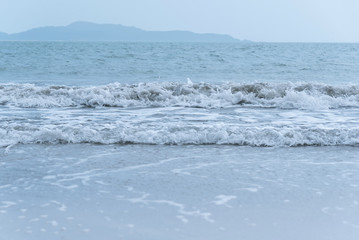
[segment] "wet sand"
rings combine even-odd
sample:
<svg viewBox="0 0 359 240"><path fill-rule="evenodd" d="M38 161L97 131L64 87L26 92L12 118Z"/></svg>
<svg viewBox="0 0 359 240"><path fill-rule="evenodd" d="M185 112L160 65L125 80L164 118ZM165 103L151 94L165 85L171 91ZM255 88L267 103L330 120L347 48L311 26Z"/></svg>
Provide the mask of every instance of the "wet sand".
<svg viewBox="0 0 359 240"><path fill-rule="evenodd" d="M175 239L245 239L250 240L325 239L358 240L359 231L359 149L355 147L320 147L266 148L206 145L202 146L120 145L70 144L66 145L17 145L8 149L7 153L2 153L0 163L0 240L35 239Z"/></svg>

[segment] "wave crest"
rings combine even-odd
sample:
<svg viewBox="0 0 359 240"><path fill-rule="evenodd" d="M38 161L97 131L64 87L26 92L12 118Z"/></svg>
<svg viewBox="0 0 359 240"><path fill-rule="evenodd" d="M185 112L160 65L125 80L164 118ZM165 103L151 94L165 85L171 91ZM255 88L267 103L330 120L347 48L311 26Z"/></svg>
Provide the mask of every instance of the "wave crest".
<svg viewBox="0 0 359 240"><path fill-rule="evenodd" d="M227 83L219 85L204 83L195 83L187 84L175 82L161 82L159 83L141 83L130 85L115 83L101 86L85 87L55 86L38 86L31 84L6 84L0 85L0 104L2 105L28 108L41 107L49 108L58 107L157 107L177 106L209 108L219 108L233 106L247 106L264 107L310 109L321 109L347 107L359 107L359 85L337 86L315 83L252 83L248 84L232 83Z"/></svg>

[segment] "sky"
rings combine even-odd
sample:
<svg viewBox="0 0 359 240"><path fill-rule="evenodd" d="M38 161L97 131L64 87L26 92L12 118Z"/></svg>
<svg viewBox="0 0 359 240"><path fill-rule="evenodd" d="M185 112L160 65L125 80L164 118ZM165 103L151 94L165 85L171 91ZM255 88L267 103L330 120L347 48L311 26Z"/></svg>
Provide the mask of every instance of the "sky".
<svg viewBox="0 0 359 240"><path fill-rule="evenodd" d="M19 32L42 26L64 26L76 21L87 21L97 23L110 23L136 27L146 30L186 30L201 33L215 33L228 34L238 39L269 42L359 42L359 0L354 0L0 0L0 32L12 33Z"/></svg>

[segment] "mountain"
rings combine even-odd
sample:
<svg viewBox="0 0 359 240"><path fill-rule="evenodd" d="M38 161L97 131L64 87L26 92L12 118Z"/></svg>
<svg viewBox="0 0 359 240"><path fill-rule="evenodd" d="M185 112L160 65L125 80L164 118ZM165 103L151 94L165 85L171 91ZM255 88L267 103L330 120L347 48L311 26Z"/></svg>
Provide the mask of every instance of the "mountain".
<svg viewBox="0 0 359 240"><path fill-rule="evenodd" d="M8 34L1 32L0 33L0 39L7 39L8 38Z"/></svg>
<svg viewBox="0 0 359 240"><path fill-rule="evenodd" d="M12 34L4 34L0 33L0 40L23 40L46 41L113 41L136 42L236 42L240 41L228 35L218 34L200 34L187 31L146 31L133 27L129 27L117 24L98 24L86 22L76 22L66 26L54 27L45 27L35 28L24 32Z"/></svg>

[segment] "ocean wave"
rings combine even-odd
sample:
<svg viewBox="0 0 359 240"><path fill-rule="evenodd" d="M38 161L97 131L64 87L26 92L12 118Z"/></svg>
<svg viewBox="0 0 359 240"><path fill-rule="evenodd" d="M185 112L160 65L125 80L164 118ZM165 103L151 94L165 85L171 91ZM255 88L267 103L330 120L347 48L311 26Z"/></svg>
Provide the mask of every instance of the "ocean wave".
<svg viewBox="0 0 359 240"><path fill-rule="evenodd" d="M322 126L320 127L298 126L276 127L272 126L264 127L241 127L234 125L218 124L214 125L182 126L172 123L167 123L152 127L145 126L115 125L108 125L110 124L87 126L55 125L46 125L39 127L35 127L29 124L11 125L4 129L0 129L0 146L5 147L17 144L61 144L76 143L111 144L144 144L167 145L204 145L208 144L252 146L263 147L275 147L316 146L345 146L343 145L356 146L359 144L359 127L350 129L343 127L331 128Z"/></svg>
<svg viewBox="0 0 359 240"><path fill-rule="evenodd" d="M317 83L225 83L219 85L204 83L157 82L159 83L141 83L130 85L115 83L100 86L84 87L58 86L39 86L31 84L0 84L0 105L28 108L81 107L161 107L176 106L210 108L220 108L232 106L244 106L267 107L291 109L325 109L347 107L359 107L359 85L353 85L335 86Z"/></svg>

